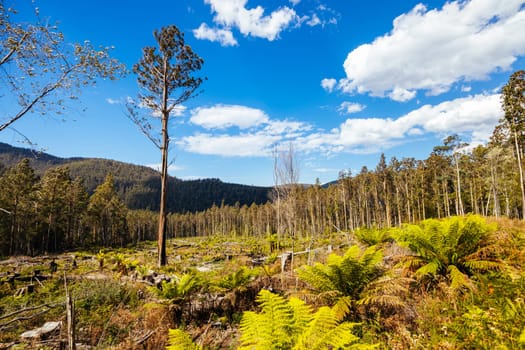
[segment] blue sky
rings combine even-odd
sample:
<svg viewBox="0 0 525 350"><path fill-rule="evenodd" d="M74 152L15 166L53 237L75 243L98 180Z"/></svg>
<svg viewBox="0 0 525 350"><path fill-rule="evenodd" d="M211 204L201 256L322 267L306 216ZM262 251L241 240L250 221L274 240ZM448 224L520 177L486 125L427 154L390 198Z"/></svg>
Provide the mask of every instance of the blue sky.
<svg viewBox="0 0 525 350"><path fill-rule="evenodd" d="M473 145L486 142L502 113L499 92L513 71L525 68L525 1L507 0L436 1L226 0L126 1L76 1L42 0L37 2L42 17L57 21L68 42L89 40L95 45L114 45L113 56L130 67L139 60L143 46L154 45L152 31L174 23L184 32L186 41L205 61L201 74L208 77L199 96L184 103L171 125L171 174L184 179L214 177L229 182L258 185L273 185L273 150L292 141L300 164L300 182L327 182L336 179L341 169L359 172L362 166L375 167L380 155L425 159L444 137L456 133ZM98 157L151 166L160 163L160 153L126 116L122 103L129 97L136 97L138 90L135 75L114 82L104 81L82 92L78 108L71 108L64 117L29 115L12 126L48 152L63 157ZM0 134L0 141L19 146L20 136L11 129ZM25 1L4 0L17 8Z"/></svg>

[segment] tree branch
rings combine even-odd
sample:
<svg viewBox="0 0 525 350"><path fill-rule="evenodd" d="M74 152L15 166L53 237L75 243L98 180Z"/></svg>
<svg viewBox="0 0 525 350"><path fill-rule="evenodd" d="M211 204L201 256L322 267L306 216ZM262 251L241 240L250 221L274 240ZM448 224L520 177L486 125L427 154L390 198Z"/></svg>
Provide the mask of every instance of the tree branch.
<svg viewBox="0 0 525 350"><path fill-rule="evenodd" d="M26 31L18 43L11 49L11 51L6 54L0 61L0 66L7 62L11 57L19 48L29 35Z"/></svg>
<svg viewBox="0 0 525 350"><path fill-rule="evenodd" d="M57 89L64 80L73 70L73 68L69 68L69 69L65 71L61 76L55 83L48 85L43 89L39 95L35 97L32 101L19 111L16 115L0 126L0 132L8 127L23 116L33 108L36 103L37 103L45 97L50 93Z"/></svg>

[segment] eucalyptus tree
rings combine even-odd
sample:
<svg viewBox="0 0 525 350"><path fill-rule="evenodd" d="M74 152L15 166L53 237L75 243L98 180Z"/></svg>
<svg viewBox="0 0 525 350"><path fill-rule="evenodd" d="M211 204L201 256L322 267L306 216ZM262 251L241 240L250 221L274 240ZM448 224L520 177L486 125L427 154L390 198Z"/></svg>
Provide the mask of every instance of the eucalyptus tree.
<svg viewBox="0 0 525 350"><path fill-rule="evenodd" d="M10 107L5 115L0 116L0 131L6 129L29 112L35 112L44 115L51 112L62 113L67 105L66 101L77 100L80 89L86 86L92 85L100 78L116 79L125 72L125 67L116 60L110 57L110 47L95 48L88 40L83 43L68 43L64 41L64 34L55 26L39 20L38 8L35 8L34 23L18 21L16 10L6 6L4 1L0 0L0 101Z"/></svg>
<svg viewBox="0 0 525 350"><path fill-rule="evenodd" d="M523 157L523 150L525 143L525 70L515 71L510 77L509 80L502 90L502 106L505 114L504 119L513 137L519 173L522 202L522 218L525 219L525 187L522 161Z"/></svg>
<svg viewBox="0 0 525 350"><path fill-rule="evenodd" d="M131 102L127 104L128 116L139 127L142 132L161 152L161 191L158 236L158 266L166 265L167 261L166 252L167 191L168 179L168 153L170 140L169 133L169 122L176 108L197 94L197 90L203 81L202 77L197 77L193 74L200 70L203 64L203 59L199 57L185 41L183 34L174 24L153 32L158 47L148 46L143 49L143 55L139 62L133 66L133 72L138 75L137 79L140 91L138 97L138 102ZM145 115L142 109L148 108L152 113ZM153 125L160 122L160 130Z"/></svg>

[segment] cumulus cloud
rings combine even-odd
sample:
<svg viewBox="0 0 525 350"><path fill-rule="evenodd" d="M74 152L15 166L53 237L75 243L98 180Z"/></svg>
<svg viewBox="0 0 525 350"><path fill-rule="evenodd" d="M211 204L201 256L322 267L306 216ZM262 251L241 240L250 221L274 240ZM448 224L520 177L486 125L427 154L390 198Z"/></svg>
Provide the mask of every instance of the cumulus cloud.
<svg viewBox="0 0 525 350"><path fill-rule="evenodd" d="M279 136L261 133L233 135L222 134L218 135L206 133L184 137L179 144L188 151L200 154L226 156L234 156L239 157L258 156L262 157L270 155L272 146L279 140Z"/></svg>
<svg viewBox="0 0 525 350"><path fill-rule="evenodd" d="M494 127L503 115L501 107L499 94L487 95L481 94L444 102L437 105L425 105L396 119L388 118L356 118L348 119L337 128L329 133L313 135L306 139L311 147L336 152L372 153L387 149L402 143L410 142L412 136L418 136L428 133L442 135L457 133L469 134L471 143L478 144L488 141Z"/></svg>
<svg viewBox="0 0 525 350"><path fill-rule="evenodd" d="M262 110L245 106L219 104L211 107L197 108L191 111L190 122L209 131L207 132L200 132L193 135L184 137L176 143L187 151L201 154L212 155L245 157L250 156L269 156L274 146L280 143L294 140L302 136L311 129L311 125L297 121L272 119ZM228 128L234 128L234 130L225 130Z"/></svg>
<svg viewBox="0 0 525 350"><path fill-rule="evenodd" d="M247 7L248 0L204 0L205 4L209 4L214 15L213 20L215 27L210 27L206 23L202 23L199 28L193 30L194 36L198 39L214 41L218 42L223 46L234 46L239 44L233 35L233 29L238 30L242 35L266 39L270 41L278 39L281 33L288 28L298 28L305 24L312 27L317 26L324 26L328 24L336 25L340 14L324 5L319 5L315 10L311 10L308 15L298 15L294 8L300 4L301 0L289 0L291 7L286 6L282 6L268 13L265 8L259 5L251 8Z"/></svg>
<svg viewBox="0 0 525 350"><path fill-rule="evenodd" d="M337 80L332 78L326 78L321 81L321 87L326 90L326 91L331 92L333 91L337 84Z"/></svg>
<svg viewBox="0 0 525 350"><path fill-rule="evenodd" d="M206 23L202 23L199 28L193 30L194 36L198 39L203 39L208 40L214 42L219 42L223 46L237 46L238 44L237 40L235 39L231 30L227 29L214 28L210 28Z"/></svg>
<svg viewBox="0 0 525 350"><path fill-rule="evenodd" d="M267 122L269 118L265 112L259 109L236 105L226 105L220 104L210 107L204 107L197 108L191 111L191 115L190 122L208 129L222 129L234 126L244 129L256 126Z"/></svg>
<svg viewBox="0 0 525 350"><path fill-rule="evenodd" d="M367 107L363 105L362 104L345 101L346 102L342 102L338 109L339 113L344 114L350 114L359 112L365 109Z"/></svg>
<svg viewBox="0 0 525 350"><path fill-rule="evenodd" d="M415 97L418 90L423 90L428 95L439 95L449 90L454 83L486 79L490 73L500 70L508 70L519 55L525 54L525 36L516 34L522 32L525 27L525 11L523 7L523 0L472 0L447 2L441 9L428 9L422 4L417 5L409 12L401 15L393 21L393 28L389 33L377 38L372 42L361 45L349 53L343 65L347 77L341 80L338 86L341 90L351 93L366 93L373 96L388 97L397 101L406 101Z"/></svg>
<svg viewBox="0 0 525 350"><path fill-rule="evenodd" d="M463 135L466 141L474 145L487 142L495 126L503 115L499 94L479 94L443 102L436 105L425 105L397 118L348 118L337 127L329 131L317 129L311 125L298 121L272 119L262 111L242 106L233 106L231 116L226 114L218 119L212 118L214 108L198 109L191 112L192 117L199 116L196 124L208 130L184 137L177 142L180 147L190 152L209 155L248 157L270 156L273 148L277 145L289 142L293 142L299 152L329 154L342 153L375 153L430 135L441 137L455 133ZM252 112L252 116L243 121L241 115L248 115L234 112L244 110ZM232 106L217 105L217 110L225 112L223 108ZM232 126L239 130L224 130ZM348 106L355 105L349 102ZM359 109L355 106L350 108Z"/></svg>
<svg viewBox="0 0 525 350"><path fill-rule="evenodd" d="M196 37L200 39L206 39L210 40L219 31L223 30L223 36L227 31L231 35L231 28L237 28L243 35L263 38L272 41L278 38L280 33L298 19L296 11L286 6L277 9L265 16L265 10L261 5L254 8L246 9L247 0L205 0L205 3L209 4L215 15L213 19L214 23L225 29L210 28L203 24L198 28L207 33L207 36Z"/></svg>

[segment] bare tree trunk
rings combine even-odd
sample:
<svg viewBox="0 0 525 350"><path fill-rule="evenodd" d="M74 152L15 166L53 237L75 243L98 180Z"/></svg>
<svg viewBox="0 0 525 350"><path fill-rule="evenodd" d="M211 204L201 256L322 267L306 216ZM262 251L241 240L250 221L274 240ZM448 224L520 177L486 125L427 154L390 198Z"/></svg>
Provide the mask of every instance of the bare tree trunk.
<svg viewBox="0 0 525 350"><path fill-rule="evenodd" d="M161 195L159 213L158 242L158 267L167 265L166 244L166 232L167 210L168 165L168 155L169 143L168 126L169 116L168 103L167 82L165 81L163 94L162 123L162 140L161 151L162 155L161 174ZM165 60L165 66L167 63Z"/></svg>
<svg viewBox="0 0 525 350"><path fill-rule="evenodd" d="M64 274L64 284L66 295L66 308L67 330L67 350L76 350L75 335L75 331L74 308L74 304L69 292L67 285L67 279L65 271Z"/></svg>
<svg viewBox="0 0 525 350"><path fill-rule="evenodd" d="M517 132L515 129L514 134L514 138L516 150L518 164L520 179L520 185L522 201L522 219L525 219L525 195L524 178L523 169L521 160L522 156L518 141Z"/></svg>
<svg viewBox="0 0 525 350"><path fill-rule="evenodd" d="M456 175L456 182L457 186L456 191L456 209L457 215L464 215L464 210L462 198L461 183L460 176L459 161L458 156L454 155Z"/></svg>

